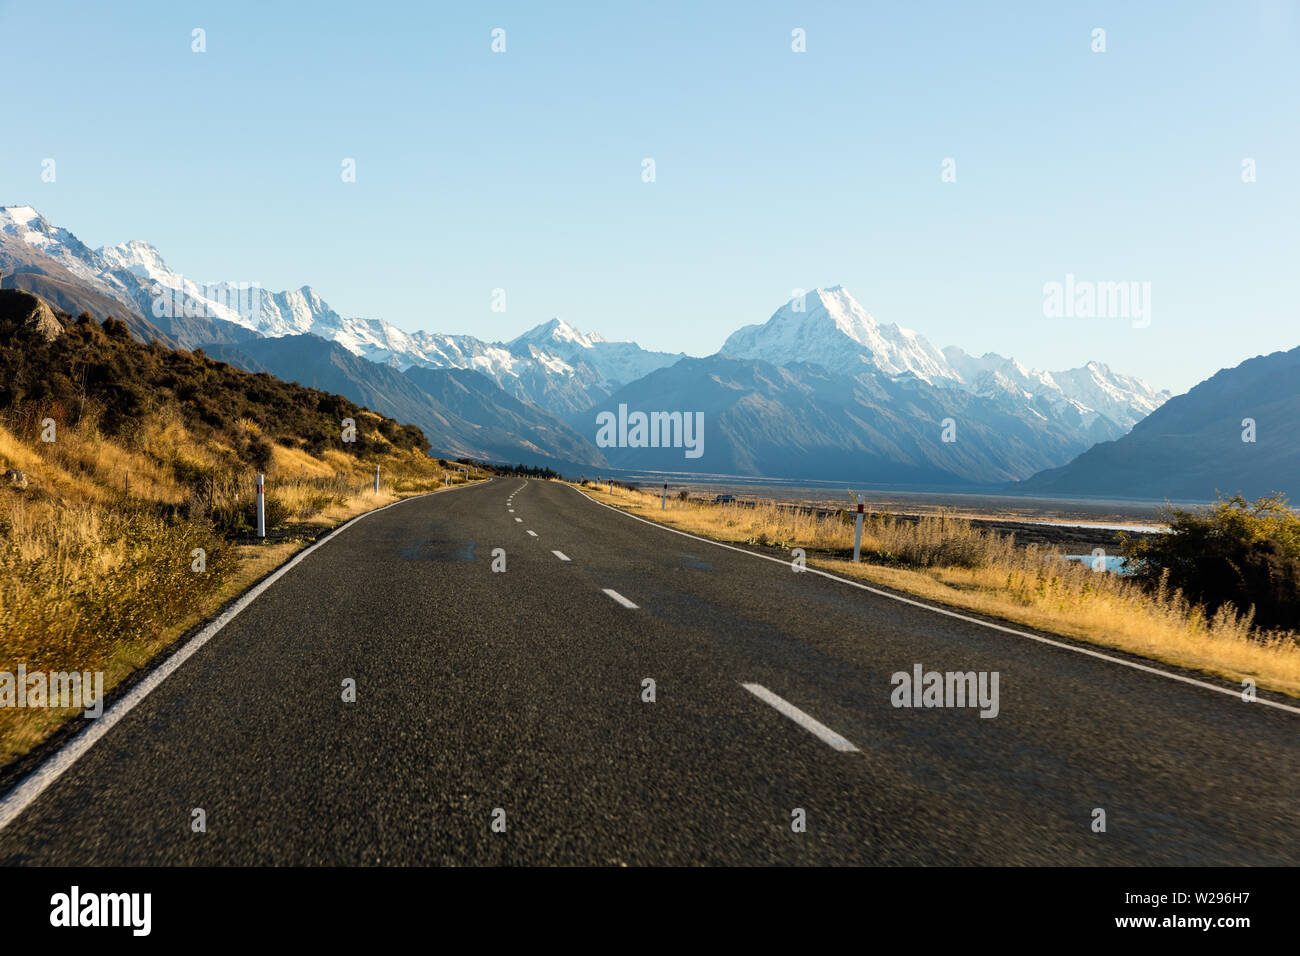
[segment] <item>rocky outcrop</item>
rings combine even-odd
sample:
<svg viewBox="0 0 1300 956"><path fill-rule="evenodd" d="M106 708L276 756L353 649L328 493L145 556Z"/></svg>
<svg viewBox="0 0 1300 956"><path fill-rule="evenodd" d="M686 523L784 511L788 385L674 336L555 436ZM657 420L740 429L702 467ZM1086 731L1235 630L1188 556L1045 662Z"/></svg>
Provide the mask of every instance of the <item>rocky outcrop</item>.
<svg viewBox="0 0 1300 956"><path fill-rule="evenodd" d="M64 333L64 327L51 309L42 298L24 291L13 289L0 289L0 323L10 323L35 332L50 342Z"/></svg>

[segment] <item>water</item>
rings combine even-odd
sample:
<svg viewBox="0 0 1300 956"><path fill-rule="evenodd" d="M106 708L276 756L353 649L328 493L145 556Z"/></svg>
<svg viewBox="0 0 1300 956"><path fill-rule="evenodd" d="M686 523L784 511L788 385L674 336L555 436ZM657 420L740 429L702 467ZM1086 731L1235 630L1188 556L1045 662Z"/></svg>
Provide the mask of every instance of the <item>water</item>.
<svg viewBox="0 0 1300 956"><path fill-rule="evenodd" d="M1160 525L1110 524L1051 521L1031 520L1026 523L1039 524L1060 527L1122 531L1153 533L1161 533L1169 531L1168 526Z"/></svg>
<svg viewBox="0 0 1300 956"><path fill-rule="evenodd" d="M1107 555L1105 558L1105 571L1121 574L1130 573L1124 569L1124 560L1121 556ZM1065 560L1076 561L1091 565L1093 559L1093 555L1061 555Z"/></svg>

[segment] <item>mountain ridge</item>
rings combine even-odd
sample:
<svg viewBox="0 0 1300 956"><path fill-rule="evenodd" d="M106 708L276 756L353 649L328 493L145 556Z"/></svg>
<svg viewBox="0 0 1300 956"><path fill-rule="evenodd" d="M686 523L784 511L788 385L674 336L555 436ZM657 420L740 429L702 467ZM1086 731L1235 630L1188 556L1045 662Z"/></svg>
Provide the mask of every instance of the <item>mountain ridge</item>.
<svg viewBox="0 0 1300 956"><path fill-rule="evenodd" d="M1294 493L1300 486L1300 448L1292 437L1300 426L1300 349L1296 348L1253 357L1219 372L1161 406L1121 438L1093 446L1063 466L1039 472L1015 486L1018 492L1041 494L1064 494L1100 497L1130 496L1157 499L1212 500L1220 493L1257 497L1276 491Z"/></svg>
<svg viewBox="0 0 1300 956"><path fill-rule="evenodd" d="M693 381L698 394L677 392L684 408L695 408L717 398L714 381L690 376L708 368L748 390L718 423L730 461L745 474L760 460L784 464L815 445L823 459L840 459L827 442L843 431L820 411L799 404L820 400L859 429L844 445L868 455L896 455L899 470L921 462L932 480L1014 481L1066 463L1096 442L1117 439L1169 396L1098 361L1059 372L1041 372L990 351L977 359L953 347L938 349L913 330L877 321L842 285L815 290L781 305L766 322L741 327L730 335L710 366L682 353L652 352L630 342L612 342L553 317L504 342L430 331L406 332L380 319L341 316L311 285L279 292L229 283L199 284L172 270L157 248L139 239L91 250L67 230L48 223L30 206L0 208L0 243L22 243L100 297L100 304L116 301L136 317L136 336L158 335L187 348L222 348L232 358L260 365L299 381L304 374L341 376L336 390L396 416L412 416L450 451L486 457L486 448L456 444L475 432L492 435L492 447L506 460L524 454L591 467L623 456L597 448L590 415L630 388L643 402L658 398L637 383ZM969 450L946 448L933 458L932 435L898 421L888 401L925 415L926 429L951 418L973 440L993 428L1008 429L1003 445L981 441ZM341 349L327 356L305 340L303 355L264 343L303 335ZM479 421L461 418L418 387L417 381L473 410ZM477 378L403 375L417 369L471 371L495 387L486 392ZM760 373L739 373L728 358L771 366ZM772 411L782 401L796 403L784 417ZM458 438L446 430L453 420L467 432ZM688 362L679 377L658 374ZM768 421L776 433L761 435L759 421ZM890 471L880 466L861 465L860 472ZM748 452L737 447L741 439L755 444ZM516 401L538 411L522 415ZM953 464L968 460L967 474ZM513 444L503 436L514 428Z"/></svg>

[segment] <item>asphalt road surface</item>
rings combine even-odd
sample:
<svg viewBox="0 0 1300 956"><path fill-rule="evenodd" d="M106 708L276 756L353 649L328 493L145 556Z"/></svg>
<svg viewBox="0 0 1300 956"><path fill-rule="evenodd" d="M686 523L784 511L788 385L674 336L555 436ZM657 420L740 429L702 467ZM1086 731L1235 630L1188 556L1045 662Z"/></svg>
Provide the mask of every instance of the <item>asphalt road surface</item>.
<svg viewBox="0 0 1300 956"><path fill-rule="evenodd" d="M0 863L35 864L1292 864L1300 862L1300 716L950 617L651 526L598 505L566 485L509 478L400 503L349 526L288 571L143 699L0 832ZM998 716L984 719L974 707L895 708L892 674L925 670L999 673ZM344 679L356 681L356 702L342 700ZM195 808L205 811L206 833L192 830ZM491 569L497 548L505 549L506 571ZM1093 832L1097 808L1105 812L1105 832ZM655 701L643 701L646 678L654 680Z"/></svg>

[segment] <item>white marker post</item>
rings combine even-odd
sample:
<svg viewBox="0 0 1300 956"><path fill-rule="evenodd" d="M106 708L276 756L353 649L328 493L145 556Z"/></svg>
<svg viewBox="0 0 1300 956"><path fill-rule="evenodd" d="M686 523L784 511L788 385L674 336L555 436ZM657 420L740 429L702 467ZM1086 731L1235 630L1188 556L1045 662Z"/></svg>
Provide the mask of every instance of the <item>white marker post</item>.
<svg viewBox="0 0 1300 956"><path fill-rule="evenodd" d="M612 479L609 480L609 485L608 490L610 495L612 496Z"/></svg>
<svg viewBox="0 0 1300 956"><path fill-rule="evenodd" d="M860 549L864 516L864 506L860 496L858 496L857 509L855 527L855 535L853 560L856 564L860 559Z"/></svg>
<svg viewBox="0 0 1300 956"><path fill-rule="evenodd" d="M668 487L666 483L663 486L661 501L661 510L666 510L666 493Z"/></svg>
<svg viewBox="0 0 1300 956"><path fill-rule="evenodd" d="M374 490L377 495L379 492L379 484L380 466L376 465L375 473L374 486Z"/></svg>
<svg viewBox="0 0 1300 956"><path fill-rule="evenodd" d="M264 475L259 473L256 477L256 505L257 537L264 538L266 534L265 519Z"/></svg>

